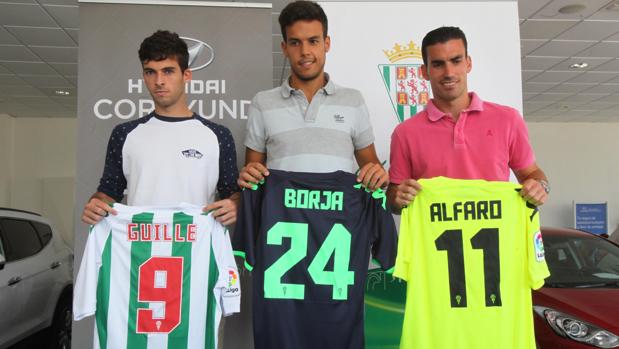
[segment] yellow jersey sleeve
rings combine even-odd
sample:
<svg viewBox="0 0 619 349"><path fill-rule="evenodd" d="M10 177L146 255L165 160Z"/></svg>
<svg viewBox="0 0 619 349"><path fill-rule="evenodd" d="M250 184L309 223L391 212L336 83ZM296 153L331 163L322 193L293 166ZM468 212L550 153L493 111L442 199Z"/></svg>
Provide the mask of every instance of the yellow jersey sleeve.
<svg viewBox="0 0 619 349"><path fill-rule="evenodd" d="M397 254L394 272L393 271L393 276L401 279L407 281L409 280L411 256L411 250L412 244L411 235L413 230L410 226L411 224L410 215L412 214L408 207L402 210L400 229L398 241Z"/></svg>

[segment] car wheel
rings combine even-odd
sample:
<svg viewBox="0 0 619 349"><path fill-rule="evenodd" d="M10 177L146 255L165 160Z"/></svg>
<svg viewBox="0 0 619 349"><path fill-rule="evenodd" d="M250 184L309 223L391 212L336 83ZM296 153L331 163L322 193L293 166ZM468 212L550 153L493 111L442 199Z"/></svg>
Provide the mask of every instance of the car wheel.
<svg viewBox="0 0 619 349"><path fill-rule="evenodd" d="M70 296L63 296L60 300L56 308L51 329L51 342L50 349L71 349L72 315L72 304Z"/></svg>

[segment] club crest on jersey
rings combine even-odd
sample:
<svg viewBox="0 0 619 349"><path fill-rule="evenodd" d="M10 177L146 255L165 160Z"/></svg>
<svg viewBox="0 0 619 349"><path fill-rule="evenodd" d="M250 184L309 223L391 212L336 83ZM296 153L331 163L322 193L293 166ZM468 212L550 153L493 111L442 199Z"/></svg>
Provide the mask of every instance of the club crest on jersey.
<svg viewBox="0 0 619 349"><path fill-rule="evenodd" d="M538 262L543 262L545 259L545 254L543 242L542 235L540 231L538 231L534 236L534 244L536 260Z"/></svg>
<svg viewBox="0 0 619 349"><path fill-rule="evenodd" d="M226 294L224 295L231 296L236 296L239 292L240 291L239 286L239 280L238 273L233 269L229 267L228 272L228 280Z"/></svg>
<svg viewBox="0 0 619 349"><path fill-rule="evenodd" d="M429 100L429 91L427 81L423 78L421 69L422 59L420 48L411 40L408 44L404 45L396 43L391 50L382 50L385 55L392 64L379 64L378 67L388 93L391 102L399 122L402 122L419 112L425 109Z"/></svg>
<svg viewBox="0 0 619 349"><path fill-rule="evenodd" d="M197 150L195 149L188 149L183 151L182 152L183 156L187 157L188 158L192 158L201 159L203 156L203 154Z"/></svg>

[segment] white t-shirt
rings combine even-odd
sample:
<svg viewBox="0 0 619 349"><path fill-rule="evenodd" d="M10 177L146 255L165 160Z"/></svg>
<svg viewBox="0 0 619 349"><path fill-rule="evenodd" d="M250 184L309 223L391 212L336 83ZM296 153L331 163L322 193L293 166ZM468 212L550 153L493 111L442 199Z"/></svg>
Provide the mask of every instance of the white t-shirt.
<svg viewBox="0 0 619 349"><path fill-rule="evenodd" d="M226 198L239 189L236 183L238 174L234 141L230 132L227 128L209 121L195 114L191 117L184 118L160 116L152 113L139 119L117 125L111 134L108 145L105 166L98 190L121 202L126 191L128 205L144 206L159 205L174 205L181 201L197 205L204 205L214 202L216 190L221 198Z"/></svg>

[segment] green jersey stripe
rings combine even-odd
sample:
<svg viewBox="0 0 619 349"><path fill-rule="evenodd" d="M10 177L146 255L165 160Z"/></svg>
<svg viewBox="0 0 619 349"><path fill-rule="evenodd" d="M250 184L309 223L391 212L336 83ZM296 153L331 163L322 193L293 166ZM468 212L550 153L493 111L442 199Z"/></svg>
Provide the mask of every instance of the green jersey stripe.
<svg viewBox="0 0 619 349"><path fill-rule="evenodd" d="M112 233L111 230L106 240L102 255L102 265L98 276L97 287L97 298L98 300L95 314L96 314L95 318L99 341L99 345L101 349L107 349L107 334L108 332L107 323L109 307L110 283L110 272L112 251L111 250Z"/></svg>
<svg viewBox="0 0 619 349"><path fill-rule="evenodd" d="M405 119L405 114L404 116L405 111L404 110L404 106L399 104L397 106L397 110L398 116L400 120L400 122L403 122Z"/></svg>
<svg viewBox="0 0 619 349"><path fill-rule="evenodd" d="M390 93L391 85L391 70L390 66L383 66L383 75L387 88L389 91Z"/></svg>
<svg viewBox="0 0 619 349"><path fill-rule="evenodd" d="M215 318L217 302L212 292L208 292L207 309L207 315L205 335L205 349L217 349L217 344L215 340L215 331L218 331L215 327ZM219 278L219 270L216 261L213 249L213 245L211 242L209 266L209 277L207 290L211 290L214 288L216 283Z"/></svg>
<svg viewBox="0 0 619 349"><path fill-rule="evenodd" d="M181 323L168 335L168 348L187 348L188 344L189 319L190 305L191 265L192 249L193 243L187 242L181 242L175 241L172 245L172 256L183 257L183 282L181 310ZM182 212L176 212L173 216L173 226L181 225L180 234L184 239L187 239L187 225L193 223L193 217Z"/></svg>
<svg viewBox="0 0 619 349"><path fill-rule="evenodd" d="M138 302L138 281L139 267L151 257L152 242L135 241L131 243L131 262L129 306L127 337L127 349L147 349L147 337L137 333L136 325L137 321L137 308L148 308L150 304L146 303ZM150 212L146 212L132 216L132 223L153 223L154 213Z"/></svg>

